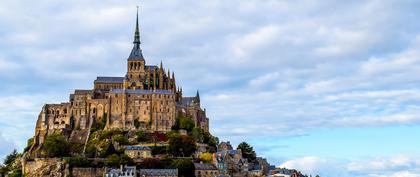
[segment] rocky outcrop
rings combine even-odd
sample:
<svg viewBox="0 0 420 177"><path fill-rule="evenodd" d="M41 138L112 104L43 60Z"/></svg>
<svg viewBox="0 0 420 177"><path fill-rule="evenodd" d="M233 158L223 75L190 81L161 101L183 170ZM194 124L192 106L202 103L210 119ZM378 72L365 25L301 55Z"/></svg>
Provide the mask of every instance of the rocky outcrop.
<svg viewBox="0 0 420 177"><path fill-rule="evenodd" d="M22 162L23 169L22 170L26 177L69 177L70 175L68 166L65 162L58 158L35 158L34 160L30 161L26 161Z"/></svg>

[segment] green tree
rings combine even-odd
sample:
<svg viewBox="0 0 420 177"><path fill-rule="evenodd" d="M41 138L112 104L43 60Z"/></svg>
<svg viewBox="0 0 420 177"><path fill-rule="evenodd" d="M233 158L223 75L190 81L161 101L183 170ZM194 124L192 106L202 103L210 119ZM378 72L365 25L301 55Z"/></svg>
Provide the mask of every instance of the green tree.
<svg viewBox="0 0 420 177"><path fill-rule="evenodd" d="M117 154L113 154L108 156L107 157L105 161L105 165L109 167L116 167L120 165L133 165L134 163L134 161L128 156L124 154L123 154L119 156Z"/></svg>
<svg viewBox="0 0 420 177"><path fill-rule="evenodd" d="M120 161L120 157L116 154L114 154L107 156L107 157L105 161L105 165L109 167L118 167Z"/></svg>
<svg viewBox="0 0 420 177"><path fill-rule="evenodd" d="M119 143L119 145L125 145L129 144L129 142L128 138L121 134L117 134L113 136L112 139L113 141Z"/></svg>
<svg viewBox="0 0 420 177"><path fill-rule="evenodd" d="M119 163L121 164L128 165L133 165L134 163L133 159L128 156L129 155L123 154L121 156L120 154L120 159Z"/></svg>
<svg viewBox="0 0 420 177"><path fill-rule="evenodd" d="M204 139L204 131L199 127L195 127L192 129L192 133L191 133L193 138L198 142L203 143Z"/></svg>
<svg viewBox="0 0 420 177"><path fill-rule="evenodd" d="M92 160L89 160L88 158L80 156L77 156L73 157L67 157L63 159L71 166L69 167L91 167L92 165Z"/></svg>
<svg viewBox="0 0 420 177"><path fill-rule="evenodd" d="M194 177L194 173L195 169L193 162L189 159L176 159L172 162L171 166L172 166L178 169L178 171L179 177Z"/></svg>
<svg viewBox="0 0 420 177"><path fill-rule="evenodd" d="M136 132L136 138L138 142L147 142L151 141L151 139L150 135L146 133L143 131L140 131Z"/></svg>
<svg viewBox="0 0 420 177"><path fill-rule="evenodd" d="M188 157L192 155L197 149L195 139L189 136L173 136L175 137L171 137L169 140L168 152L172 154L173 156L178 157Z"/></svg>
<svg viewBox="0 0 420 177"><path fill-rule="evenodd" d="M242 155L242 156L248 160L248 162L254 162L256 158L256 154L254 150L253 151L253 147L248 144L249 143L243 142L238 145L237 149L241 149Z"/></svg>
<svg viewBox="0 0 420 177"><path fill-rule="evenodd" d="M101 155L101 157L107 157L114 154L117 154L117 150L116 152L114 145L113 146L112 142L108 142L105 147L100 153Z"/></svg>
<svg viewBox="0 0 420 177"><path fill-rule="evenodd" d="M19 155L19 154L15 148L10 154L6 156L6 159L5 157L3 164L4 162L4 165L8 166L12 165L12 164L16 159Z"/></svg>
<svg viewBox="0 0 420 177"><path fill-rule="evenodd" d="M192 130L195 126L194 122L193 122L192 118L183 116L184 115L180 115L176 120L174 126L172 128L173 130L177 130L182 129L187 130L189 132L193 131Z"/></svg>
<svg viewBox="0 0 420 177"><path fill-rule="evenodd" d="M49 157L61 157L68 156L69 148L68 143L66 139L63 135L57 134L51 134L53 135L48 135L45 140L45 142L43 146L46 154Z"/></svg>
<svg viewBox="0 0 420 177"><path fill-rule="evenodd" d="M91 158L95 157L97 150L97 149L93 143L89 142L88 143L86 146L85 151L85 156Z"/></svg>
<svg viewBox="0 0 420 177"><path fill-rule="evenodd" d="M27 146L25 147L24 152L26 152L30 149L33 144L33 140L35 139L31 138L27 140Z"/></svg>

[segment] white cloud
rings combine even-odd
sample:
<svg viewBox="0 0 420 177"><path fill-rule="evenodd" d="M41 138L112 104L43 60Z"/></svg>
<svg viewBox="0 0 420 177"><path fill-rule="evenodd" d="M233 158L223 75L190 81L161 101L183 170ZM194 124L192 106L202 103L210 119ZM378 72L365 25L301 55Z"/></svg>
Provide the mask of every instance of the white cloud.
<svg viewBox="0 0 420 177"><path fill-rule="evenodd" d="M416 177L420 176L420 164L418 160L415 156L397 155L399 156L389 157L390 158L379 157L352 161L318 157L314 156L307 156L299 158L287 160L279 167L283 167L302 170L302 174L310 174L314 175L319 174L320 176L333 177L383 177L387 176L392 177L406 177Z"/></svg>
<svg viewBox="0 0 420 177"><path fill-rule="evenodd" d="M0 145L1 143L0 150L0 164L2 164L4 157L11 152L12 152L13 148L15 148L15 146L14 142L11 141L7 139L3 136L2 132L0 132Z"/></svg>
<svg viewBox="0 0 420 177"><path fill-rule="evenodd" d="M252 32L241 36L237 39L231 44L234 55L238 58L242 60L250 60L254 59L259 56L254 56L253 53L258 50L262 48L265 48L273 42L275 41L279 34L280 30L278 26L274 25L269 25L260 28L255 31ZM239 60L235 60L235 62L242 62Z"/></svg>
<svg viewBox="0 0 420 177"><path fill-rule="evenodd" d="M416 125L420 125L418 107L420 100L419 81L420 67L418 47L420 39L416 2L386 1L353 2L329 1L200 1L182 0L163 3L152 1L141 3L140 16L142 46L148 64L158 64L160 60L176 74L178 85L183 87L185 95L193 95L199 89L211 123L211 130L218 136L230 138L261 136L302 136L317 128ZM79 0L70 2L39 1L32 3L21 1L2 1L0 7L0 51L0 81L2 91L0 95L0 111L3 136L22 147L27 137L32 135L34 122L43 102L67 101L68 91L78 87L91 88L92 80L98 75L124 75L126 58L131 48L136 1L120 2L109 0L99 2ZM20 126L8 124L11 119L22 121ZM314 157L305 159L309 164L319 159ZM394 174L415 174L409 171ZM320 160L321 164L331 162ZM297 162L288 164L302 165Z"/></svg>
<svg viewBox="0 0 420 177"><path fill-rule="evenodd" d="M253 79L249 82L250 87L256 87L263 88L268 86L266 85L275 85L277 83L276 80L280 75L280 73L279 72L275 72L273 73L269 73L257 78Z"/></svg>

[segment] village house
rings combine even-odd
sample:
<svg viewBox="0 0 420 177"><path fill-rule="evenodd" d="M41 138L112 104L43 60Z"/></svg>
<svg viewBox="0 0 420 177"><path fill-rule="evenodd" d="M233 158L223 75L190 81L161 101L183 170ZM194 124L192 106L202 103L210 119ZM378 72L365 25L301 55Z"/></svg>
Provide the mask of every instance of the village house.
<svg viewBox="0 0 420 177"><path fill-rule="evenodd" d="M130 158L134 159L138 159L151 158L152 156L152 149L147 146L126 146L125 149L125 154L127 154Z"/></svg>
<svg viewBox="0 0 420 177"><path fill-rule="evenodd" d="M198 177L213 177L219 175L219 171L218 170L213 164L205 163L194 163L195 169L195 176Z"/></svg>

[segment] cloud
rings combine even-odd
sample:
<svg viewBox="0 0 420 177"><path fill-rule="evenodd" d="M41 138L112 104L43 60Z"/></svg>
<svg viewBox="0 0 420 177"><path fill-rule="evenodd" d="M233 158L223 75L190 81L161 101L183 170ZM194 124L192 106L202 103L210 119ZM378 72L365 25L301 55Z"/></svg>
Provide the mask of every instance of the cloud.
<svg viewBox="0 0 420 177"><path fill-rule="evenodd" d="M273 42L275 41L278 36L280 31L279 26L273 25L268 25L249 33L242 36L237 39L231 44L233 53L236 58L248 60L252 59L257 56L252 55L255 51L256 50L260 50L265 48ZM237 60L236 60L234 61L241 62Z"/></svg>
<svg viewBox="0 0 420 177"><path fill-rule="evenodd" d="M164 66L175 72L178 86L183 86L184 96L193 95L198 88L202 97L202 102L210 119L210 129L215 135L228 139L265 139L307 135L321 128L368 127L379 127L409 125L420 125L419 116L420 92L419 88L420 61L419 44L418 1L372 1L366 2L354 1L343 3L339 1L273 1L202 1L180 0L163 3L153 1L141 2L140 19L142 47L148 64L157 64L163 59ZM1 2L0 9L0 67L0 124L4 138L15 143L20 148L24 146L26 139L32 135L35 121L43 103L67 101L69 93L76 88L92 88L92 80L99 75L124 76L126 63L131 47L137 1L118 2L109 0L99 2L91 1L38 1L34 3L10 0ZM311 165L316 161L326 165L334 166L328 159L324 161L322 157L311 157L302 160ZM408 175L416 173L407 169L394 175ZM305 166L295 161L290 161L290 165Z"/></svg>
<svg viewBox="0 0 420 177"><path fill-rule="evenodd" d="M352 177L376 177L389 176L393 177L399 176L406 177L416 177L420 176L420 164L417 158L415 157L401 155L390 157L387 158L379 157L352 161L336 159L316 157L317 156L307 156L299 158L287 160L279 166L282 167L302 170L302 173L315 175L317 174L321 176Z"/></svg>
<svg viewBox="0 0 420 177"><path fill-rule="evenodd" d="M11 141L7 139L3 136L2 132L0 132L0 144L3 146L0 146L0 160L1 160L0 164L2 163L4 158L5 158L5 156L11 152L12 152L12 149L16 147L15 146L14 142Z"/></svg>

